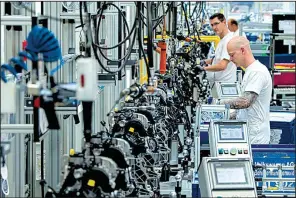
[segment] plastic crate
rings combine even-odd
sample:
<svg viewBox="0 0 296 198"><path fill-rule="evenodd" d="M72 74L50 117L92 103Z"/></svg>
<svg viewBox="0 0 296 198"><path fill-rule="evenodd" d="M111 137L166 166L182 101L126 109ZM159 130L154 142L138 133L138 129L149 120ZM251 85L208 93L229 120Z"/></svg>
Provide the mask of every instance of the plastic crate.
<svg viewBox="0 0 296 198"><path fill-rule="evenodd" d="M293 112L270 112L270 123L271 135L271 139L277 139L277 141L274 141L280 144L295 144L295 138L296 140L295 133L295 113Z"/></svg>

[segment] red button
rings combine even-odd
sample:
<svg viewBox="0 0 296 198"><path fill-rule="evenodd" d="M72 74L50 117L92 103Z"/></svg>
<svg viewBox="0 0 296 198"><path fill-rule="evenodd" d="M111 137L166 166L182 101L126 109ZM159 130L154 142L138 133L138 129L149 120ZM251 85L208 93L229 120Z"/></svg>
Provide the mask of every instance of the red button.
<svg viewBox="0 0 296 198"><path fill-rule="evenodd" d="M80 77L80 81L81 87L84 87L85 79L84 80L84 75L81 75Z"/></svg>
<svg viewBox="0 0 296 198"><path fill-rule="evenodd" d="M27 41L25 39L22 43L22 50L24 51L27 46ZM28 60L26 59L28 58L24 57L24 61Z"/></svg>
<svg viewBox="0 0 296 198"><path fill-rule="evenodd" d="M244 150L244 154L248 154L248 150Z"/></svg>

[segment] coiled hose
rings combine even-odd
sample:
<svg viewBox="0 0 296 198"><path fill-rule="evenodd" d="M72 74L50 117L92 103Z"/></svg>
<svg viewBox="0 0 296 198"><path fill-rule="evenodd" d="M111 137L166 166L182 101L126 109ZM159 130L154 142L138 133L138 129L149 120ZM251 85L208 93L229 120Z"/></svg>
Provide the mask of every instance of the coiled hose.
<svg viewBox="0 0 296 198"><path fill-rule="evenodd" d="M58 41L55 37L55 35L46 28L37 26L34 26L27 38L27 46L24 51L18 53L18 57L14 57L10 59L9 64L5 64L1 65L1 78L6 84L7 80L5 74L5 70L7 70L17 78L17 72L14 66L18 66L22 69L27 70L27 66L24 60L25 57L33 61L40 61L38 58L38 54L41 53L43 57L42 61L47 62L54 62L60 60L60 64L50 72L50 76L53 76L55 72L56 72L63 66L64 62L62 58L61 49Z"/></svg>

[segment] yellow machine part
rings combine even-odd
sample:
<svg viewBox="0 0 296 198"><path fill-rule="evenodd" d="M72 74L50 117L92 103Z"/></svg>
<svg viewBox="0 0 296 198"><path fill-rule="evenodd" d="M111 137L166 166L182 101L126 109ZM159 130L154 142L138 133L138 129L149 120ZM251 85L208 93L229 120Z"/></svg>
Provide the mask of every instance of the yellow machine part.
<svg viewBox="0 0 296 198"><path fill-rule="evenodd" d="M201 41L208 42L214 42L214 44L215 48L216 48L220 40L219 36L200 36ZM198 39L198 36L193 37L193 36L190 38L194 38Z"/></svg>
<svg viewBox="0 0 296 198"><path fill-rule="evenodd" d="M144 58L142 58L139 63L140 77L140 84L142 85L146 83L148 83L148 79L147 68L145 63ZM148 59L147 57L147 61L148 63Z"/></svg>
<svg viewBox="0 0 296 198"><path fill-rule="evenodd" d="M218 44L220 40L221 39L217 36L200 36L201 41L208 42L214 42L215 46L215 48ZM162 36L160 35L156 35L156 39L162 39ZM170 37L166 35L165 38L165 39L169 39ZM194 38L198 39L198 38L196 35L195 37L191 36L191 38ZM146 38L148 37L143 37Z"/></svg>

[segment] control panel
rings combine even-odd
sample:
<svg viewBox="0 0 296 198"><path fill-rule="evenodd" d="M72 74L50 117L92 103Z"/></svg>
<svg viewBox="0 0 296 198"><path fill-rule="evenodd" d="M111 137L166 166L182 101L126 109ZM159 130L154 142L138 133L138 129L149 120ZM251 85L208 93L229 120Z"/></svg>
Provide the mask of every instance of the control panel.
<svg viewBox="0 0 296 198"><path fill-rule="evenodd" d="M227 82L215 82L214 86L212 90L212 96L215 100L217 102L220 100L235 98L240 96L241 94L241 86L239 82L235 82L231 83Z"/></svg>
<svg viewBox="0 0 296 198"><path fill-rule="evenodd" d="M208 157L204 157L198 172L199 178L201 197L257 197L256 184L255 186L254 174L251 163L249 158L231 158L233 159L226 158Z"/></svg>
<svg viewBox="0 0 296 198"><path fill-rule="evenodd" d="M200 136L200 144L203 145L207 145L209 144L209 140L208 131L211 119L212 120L225 120L229 119L229 114L230 116L229 109L224 106L226 105L214 105L202 104L204 105L197 106L196 115L197 121L197 129L199 130Z"/></svg>
<svg viewBox="0 0 296 198"><path fill-rule="evenodd" d="M252 158L251 149L248 138L247 123L246 121L230 120L212 120L210 124L209 132L210 150L212 157L231 158L243 157L244 158Z"/></svg>

